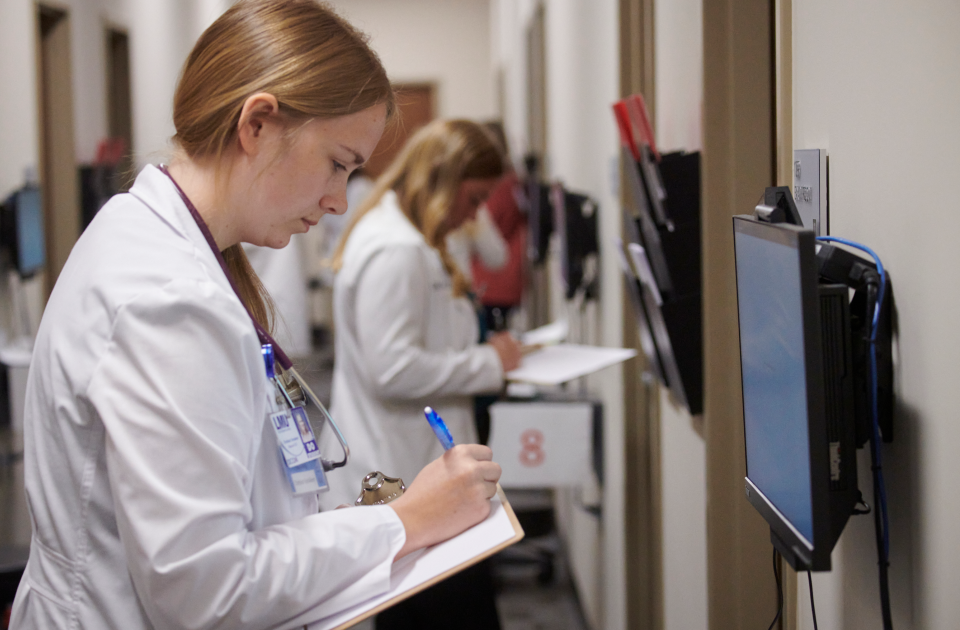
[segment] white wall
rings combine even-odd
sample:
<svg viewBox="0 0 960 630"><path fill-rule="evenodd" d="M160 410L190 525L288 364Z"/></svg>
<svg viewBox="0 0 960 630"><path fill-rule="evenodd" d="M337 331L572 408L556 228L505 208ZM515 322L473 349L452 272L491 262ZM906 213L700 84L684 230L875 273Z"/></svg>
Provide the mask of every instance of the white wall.
<svg viewBox="0 0 960 630"><path fill-rule="evenodd" d="M618 346L622 344L622 280L614 249L614 239L620 235L621 212L616 176L619 172L619 137L611 108L619 93L618 4L615 0L556 0L546 3L547 137L549 177L560 180L570 189L585 192L597 199L600 205L601 294L595 340L601 345ZM598 394L604 405L604 485L602 499L602 519L599 525L599 565L593 581L582 580L579 585L582 593L595 588L595 602L585 603L586 613L607 630L626 627L626 600L624 554L624 419L622 370L618 367L605 370L588 381L590 390ZM582 513L574 513L581 523L571 533L589 536L593 523Z"/></svg>
<svg viewBox="0 0 960 630"><path fill-rule="evenodd" d="M496 117L495 79L491 62L490 33L490 0L403 0L366 0L362 2L346 0L335 0L331 3L352 23L371 36L371 45L380 56L391 80L395 82L433 82L437 84L437 114L441 117L462 117L479 120Z"/></svg>
<svg viewBox="0 0 960 630"><path fill-rule="evenodd" d="M687 411L673 403L665 388L661 388L660 409L663 557L664 630L707 629L706 505L706 477L705 444ZM661 0L655 4L655 128L658 145L662 152L677 150L697 151L702 149L702 111L703 89L702 3L698 0Z"/></svg>
<svg viewBox="0 0 960 630"><path fill-rule="evenodd" d="M547 97L547 177L561 180L569 189L588 193L600 202L601 258L601 298L592 335L601 345L616 346L622 343L622 281L612 249L613 239L619 235L621 220L617 176L619 150L618 134L610 106L618 97L618 3L614 0L547 0L545 6ZM589 380L588 387L604 402L604 487L602 495L602 520L598 520L576 507L575 502L561 501L577 588L587 620L594 628L625 628L624 545L623 377L620 368L611 368ZM494 4L495 59L503 74L505 125L516 155L521 154L526 144L526 32L537 3L532 0L497 0Z"/></svg>
<svg viewBox="0 0 960 630"><path fill-rule="evenodd" d="M793 2L794 80L794 148L824 148L829 151L831 232L869 245L881 256L894 284L899 325L896 371L895 442L883 450L891 516L891 589L895 628L956 628L960 617L960 547L957 543L960 502L955 480L960 477L957 366L960 344L956 323L960 300L954 273L960 266L960 222L954 184L960 165L960 46L955 33L960 32L960 6L953 0L920 0L908 3L885 0L838 3L827 0ZM819 627L852 629L881 627L871 517L855 517L848 525L833 556L834 571L814 576ZM800 578L801 628L813 628L804 578ZM862 452L859 484L866 497L872 496L869 468Z"/></svg>
<svg viewBox="0 0 960 630"><path fill-rule="evenodd" d="M3 91L0 101L0 159L0 196L5 196L23 183L23 170L29 166L36 168L38 158L37 140L39 133L37 109L37 78L34 61L36 38L33 3L26 0L4 0L0 5L0 76L3 80Z"/></svg>
<svg viewBox="0 0 960 630"><path fill-rule="evenodd" d="M33 2L26 0L4 0L0 5L0 77L3 87L0 99L0 193L3 198L24 183L23 175L26 167L38 168L38 137L37 78L35 56L36 32Z"/></svg>
<svg viewBox="0 0 960 630"><path fill-rule="evenodd" d="M37 172L39 156L38 143L39 136L37 98L37 78L35 58L36 35L33 3L26 0L12 1L4 0L0 5L0 83L3 87L0 93L0 199L6 199L7 195L25 183L25 169L30 168ZM13 297L8 288L7 278L3 276L0 280L0 346L15 334L14 318L18 316L13 309ZM38 293L39 282L34 280L31 287L33 295Z"/></svg>
<svg viewBox="0 0 960 630"><path fill-rule="evenodd" d="M674 403L666 388L661 387L660 406L661 414L660 423L662 503L663 605L665 630L707 629L706 480L705 442L694 428L694 421L686 410Z"/></svg>
<svg viewBox="0 0 960 630"><path fill-rule="evenodd" d="M656 96L655 101L656 135L662 150L683 149L690 151L702 150L703 56L703 19L702 2L694 0L657 0L654 11L655 68Z"/></svg>
<svg viewBox="0 0 960 630"><path fill-rule="evenodd" d="M61 0L53 5L64 9L70 16L76 158L78 164L93 161L99 142L107 136L106 69L105 28L111 27L129 31L132 49L131 70L135 132L135 149L142 155L162 150L172 134L171 113L172 93L181 66L199 33L230 4L228 0L173 0L158 3L145 0ZM4 149L0 156L0 192L20 185L24 165L36 165L38 150L38 126L35 47L36 30L35 3L29 0L5 0L0 7L0 76L4 83L4 98L0 98L0 136Z"/></svg>
<svg viewBox="0 0 960 630"><path fill-rule="evenodd" d="M127 29L131 42L131 68L134 135L134 150L140 163L159 160L164 154L173 131L171 119L172 95L179 70L197 35L230 4L229 0L61 0L52 4L69 12L74 112L75 156L78 165L94 160L98 142L107 136L105 27ZM39 158L39 128L36 45L37 30L36 5L33 0L2 0L0 8L0 122L0 197L22 185L26 166L36 169ZM11 330L9 306L12 301L5 281L0 284L0 341ZM41 313L42 292L38 278L27 283L29 312Z"/></svg>
<svg viewBox="0 0 960 630"><path fill-rule="evenodd" d="M152 0L126 0L130 40L132 105L133 111L133 148L138 165L165 161L170 147L169 140L175 134L172 119L172 100L180 70L196 40L206 27L233 3L228 0L167 0L163 2Z"/></svg>

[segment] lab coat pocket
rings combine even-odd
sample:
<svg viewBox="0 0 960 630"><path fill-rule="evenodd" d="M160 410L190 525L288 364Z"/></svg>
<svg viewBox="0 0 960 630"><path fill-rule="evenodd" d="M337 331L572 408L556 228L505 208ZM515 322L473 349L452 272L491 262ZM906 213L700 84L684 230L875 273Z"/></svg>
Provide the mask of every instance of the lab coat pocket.
<svg viewBox="0 0 960 630"><path fill-rule="evenodd" d="M10 622L10 628L27 628L23 620L28 619L35 624L35 628L68 628L73 612L66 602L38 590L30 584L29 580L25 578L20 584L17 601Z"/></svg>

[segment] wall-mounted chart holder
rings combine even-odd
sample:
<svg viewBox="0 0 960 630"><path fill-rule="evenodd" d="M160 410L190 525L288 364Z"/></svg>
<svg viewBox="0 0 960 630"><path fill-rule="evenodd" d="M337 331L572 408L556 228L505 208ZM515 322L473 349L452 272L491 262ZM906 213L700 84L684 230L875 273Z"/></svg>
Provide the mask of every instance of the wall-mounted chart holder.
<svg viewBox="0 0 960 630"><path fill-rule="evenodd" d="M631 202L624 206L625 243L621 247L621 262L638 321L641 348L654 375L673 392L675 400L695 416L703 411L701 259L700 216L701 199L700 154L681 151L661 153L657 150L642 97L636 95L613 104L613 109L621 137L625 175Z"/></svg>

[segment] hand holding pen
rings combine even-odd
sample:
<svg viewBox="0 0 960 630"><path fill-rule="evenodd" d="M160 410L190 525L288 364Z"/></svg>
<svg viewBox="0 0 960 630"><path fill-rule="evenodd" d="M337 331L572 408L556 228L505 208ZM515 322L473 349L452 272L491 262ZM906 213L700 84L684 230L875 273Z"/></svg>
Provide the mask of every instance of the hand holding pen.
<svg viewBox="0 0 960 630"><path fill-rule="evenodd" d="M423 469L400 497L389 504L401 519L406 530L407 540L397 558L417 549L441 542L458 534L486 518L490 510L490 500L496 493L501 471L500 466L492 461L492 451L486 446L475 444L454 445L452 437L440 417L430 409L437 423L434 429L446 452ZM432 427L435 423L424 410Z"/></svg>
<svg viewBox="0 0 960 630"><path fill-rule="evenodd" d="M522 357L521 343L508 332L501 332L490 335L486 342L495 349L500 360L504 372L508 372L519 367Z"/></svg>

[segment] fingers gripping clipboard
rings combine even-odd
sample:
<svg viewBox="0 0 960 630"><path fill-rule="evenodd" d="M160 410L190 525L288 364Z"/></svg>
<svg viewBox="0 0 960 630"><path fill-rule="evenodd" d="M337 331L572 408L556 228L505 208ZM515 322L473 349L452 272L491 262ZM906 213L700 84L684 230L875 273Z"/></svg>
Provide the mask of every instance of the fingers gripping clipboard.
<svg viewBox="0 0 960 630"><path fill-rule="evenodd" d="M428 548L412 553L393 564L391 572L390 588L387 592L344 610L329 615L307 626L308 630L341 630L354 625L489 557L522 539L524 533L512 508L498 484L497 494L491 499L491 512L485 520L453 538Z"/></svg>

